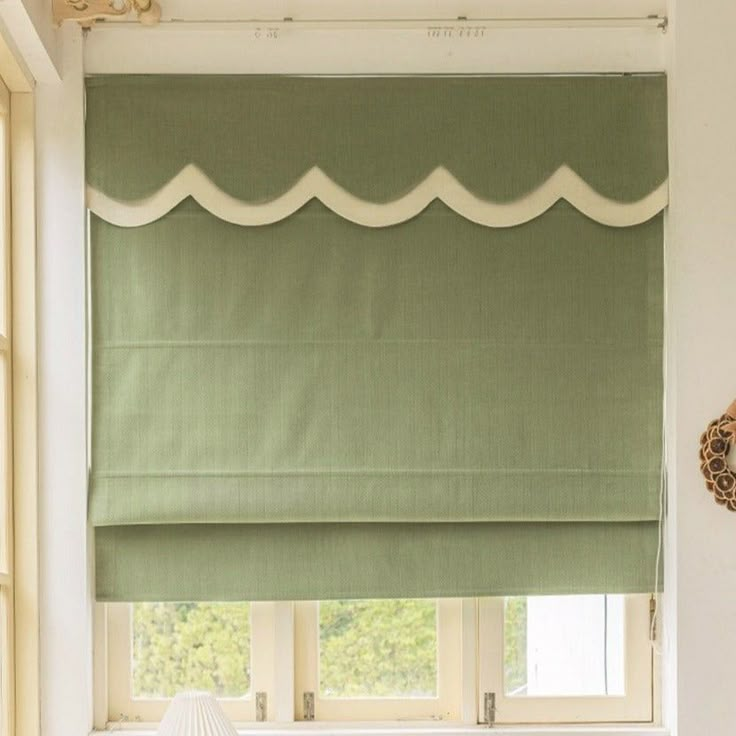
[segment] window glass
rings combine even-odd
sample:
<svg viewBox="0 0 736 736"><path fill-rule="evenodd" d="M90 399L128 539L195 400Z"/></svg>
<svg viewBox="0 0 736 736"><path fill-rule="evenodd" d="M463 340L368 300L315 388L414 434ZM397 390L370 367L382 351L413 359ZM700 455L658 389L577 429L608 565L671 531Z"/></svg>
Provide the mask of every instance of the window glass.
<svg viewBox="0 0 736 736"><path fill-rule="evenodd" d="M250 606L246 603L139 603L133 605L133 638L132 667L133 698L160 698L171 697L180 691L189 689L206 690L219 697L241 697L249 693L251 686L251 635Z"/></svg>
<svg viewBox="0 0 736 736"><path fill-rule="evenodd" d="M320 603L319 626L320 653L319 658L320 697L385 697L406 698L435 697L437 693L437 606L434 600L401 600L358 601L340 600Z"/></svg>
<svg viewBox="0 0 736 736"><path fill-rule="evenodd" d="M624 595L575 595L570 596L538 596L505 598L504 611L504 668L505 692L507 696L624 696Z"/></svg>

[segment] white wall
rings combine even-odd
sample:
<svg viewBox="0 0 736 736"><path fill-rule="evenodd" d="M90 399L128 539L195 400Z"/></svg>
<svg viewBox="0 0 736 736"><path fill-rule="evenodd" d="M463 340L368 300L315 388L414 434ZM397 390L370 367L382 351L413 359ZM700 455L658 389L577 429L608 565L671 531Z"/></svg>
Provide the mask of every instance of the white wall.
<svg viewBox="0 0 736 736"><path fill-rule="evenodd" d="M731 0L676 0L671 34L672 58L670 93L671 201L667 239L670 341L669 374L670 509L667 574L667 637L672 648L666 688L671 719L680 736L725 736L736 731L736 699L734 693L736 649L736 547L736 516L717 506L705 490L697 459L699 435L711 419L722 413L736 396L736 101L736 47L733 36L736 25L736 4Z"/></svg>
<svg viewBox="0 0 736 736"><path fill-rule="evenodd" d="M87 463L86 450L86 325L84 181L82 35L78 26L67 26L63 32L62 83L38 85L36 89L38 253L37 257L38 301L39 479L40 653L41 727L43 736L83 736L91 729L91 591L86 514Z"/></svg>

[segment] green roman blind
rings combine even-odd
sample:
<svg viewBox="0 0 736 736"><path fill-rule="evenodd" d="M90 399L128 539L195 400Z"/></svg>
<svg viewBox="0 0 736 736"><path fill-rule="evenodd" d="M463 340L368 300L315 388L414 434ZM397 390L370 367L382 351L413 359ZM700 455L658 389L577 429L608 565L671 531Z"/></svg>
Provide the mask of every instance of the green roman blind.
<svg viewBox="0 0 736 736"><path fill-rule="evenodd" d="M87 80L88 203L91 211L92 385L90 519L95 528L98 600L257 600L651 591L654 585L658 532L662 409L662 210L666 203L666 110L664 77L644 76L487 78L100 77Z"/></svg>

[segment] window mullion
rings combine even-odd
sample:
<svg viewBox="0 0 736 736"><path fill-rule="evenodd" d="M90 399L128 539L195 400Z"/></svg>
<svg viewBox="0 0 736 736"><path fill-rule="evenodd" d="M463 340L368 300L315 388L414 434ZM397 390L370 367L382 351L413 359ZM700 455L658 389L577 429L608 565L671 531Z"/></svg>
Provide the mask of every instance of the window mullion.
<svg viewBox="0 0 736 736"><path fill-rule="evenodd" d="M269 704L269 719L279 722L293 722L295 718L294 704L295 700L295 604L290 601L280 601L273 604L274 608L273 628L274 632L273 663L273 705Z"/></svg>
<svg viewBox="0 0 736 736"><path fill-rule="evenodd" d="M474 598L464 598L461 602L461 682L460 706L461 721L466 724L475 724L478 720L478 600Z"/></svg>
<svg viewBox="0 0 736 736"><path fill-rule="evenodd" d="M93 651L93 692L94 702L93 725L96 730L101 731L107 727L109 710L108 705L109 697L108 656L109 658L107 603L95 603L93 617L94 634Z"/></svg>
<svg viewBox="0 0 736 736"><path fill-rule="evenodd" d="M503 639L504 631L504 603L503 598L481 598L478 603L478 687L477 712L478 722L484 722L485 716L483 712L484 692L490 692L501 694L504 686L503 677L504 645Z"/></svg>
<svg viewBox="0 0 736 736"><path fill-rule="evenodd" d="M317 694L319 689L319 603L315 601L299 601L294 604L294 640L295 644L294 661L294 667L295 671L293 701L295 720L303 720L303 692L311 691Z"/></svg>
<svg viewBox="0 0 736 736"><path fill-rule="evenodd" d="M265 692L267 696L266 711L266 720L288 722L293 720L293 621L292 604L288 602L253 602L251 606L251 661L252 675L251 698L255 699L256 692Z"/></svg>

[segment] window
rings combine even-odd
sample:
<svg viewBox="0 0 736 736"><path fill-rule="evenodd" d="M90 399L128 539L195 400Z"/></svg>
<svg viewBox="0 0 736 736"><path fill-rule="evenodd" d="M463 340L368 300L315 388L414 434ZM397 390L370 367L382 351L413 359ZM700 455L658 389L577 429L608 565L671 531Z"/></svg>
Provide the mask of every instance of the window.
<svg viewBox="0 0 736 736"><path fill-rule="evenodd" d="M460 712L459 692L460 669L460 602L454 599L432 600L390 600L330 601L296 604L296 717L303 717L303 705L299 700L303 692L314 692L316 718L330 720L425 719L458 720Z"/></svg>
<svg viewBox="0 0 736 736"><path fill-rule="evenodd" d="M140 603L133 605L132 626L132 695L138 698L167 698L184 689L207 690L222 698L244 698L251 694L251 643L250 624L251 614L249 604L227 603Z"/></svg>
<svg viewBox="0 0 736 736"><path fill-rule="evenodd" d="M163 716L169 700L176 692L189 689L208 690L220 699L227 714L234 721L255 721L255 693L272 691L269 659L273 650L273 603L174 603L109 604L107 608L109 676L109 721L132 720L155 722Z"/></svg>
<svg viewBox="0 0 736 736"><path fill-rule="evenodd" d="M652 721L652 653L650 643L649 597L640 595L571 595L480 599L479 605L479 652L479 685L481 693L495 692L496 720L503 723L587 722L596 721ZM484 719L484 703L481 697L479 719Z"/></svg>
<svg viewBox="0 0 736 736"><path fill-rule="evenodd" d="M649 595L577 595L470 599L435 599L338 600L289 603L120 603L98 606L108 629L108 722L125 721L155 722L161 718L171 696L184 689L206 689L217 696L231 720L245 722L256 720L256 693L265 693L265 720L275 720L275 703L291 697L291 718L331 721L435 720L453 722L486 720L485 693L494 693L496 723L575 722L647 722L652 720L652 652L649 642ZM277 634L277 606L293 611L291 637ZM277 674L278 658L291 657L293 679Z"/></svg>

